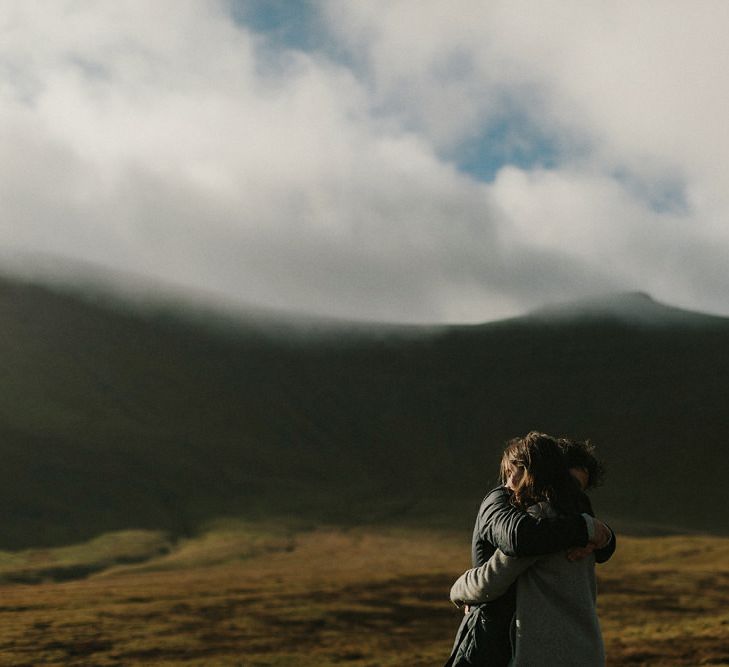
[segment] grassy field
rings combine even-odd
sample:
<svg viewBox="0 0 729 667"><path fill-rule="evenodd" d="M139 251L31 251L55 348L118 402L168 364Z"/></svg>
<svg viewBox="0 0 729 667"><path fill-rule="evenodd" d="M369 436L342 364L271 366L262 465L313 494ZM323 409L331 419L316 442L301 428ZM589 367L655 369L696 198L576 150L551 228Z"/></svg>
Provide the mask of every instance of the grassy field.
<svg viewBox="0 0 729 667"><path fill-rule="evenodd" d="M325 667L333 665L364 667L431 667L444 663L460 614L448 601L449 584L468 564L468 536L462 533L395 528L311 529L229 522L217 524L198 537L173 544L164 534L138 531L111 535L74 548L28 551L0 557L0 574L5 582L34 581L39 583L5 583L0 591L0 664L14 667L44 665L219 665ZM612 561L599 567L600 613L610 665L729 665L729 538L692 537L620 538L619 549ZM70 581L51 581L75 575L87 577Z"/></svg>

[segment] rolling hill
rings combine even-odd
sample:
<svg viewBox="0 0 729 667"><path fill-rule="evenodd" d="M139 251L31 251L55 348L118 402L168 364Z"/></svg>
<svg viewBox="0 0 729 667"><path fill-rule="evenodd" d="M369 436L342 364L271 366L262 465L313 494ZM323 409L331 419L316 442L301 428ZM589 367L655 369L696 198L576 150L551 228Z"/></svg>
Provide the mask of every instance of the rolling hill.
<svg viewBox="0 0 729 667"><path fill-rule="evenodd" d="M151 527L184 536L210 518L292 516L315 522L411 522L468 525L482 493L493 481L504 440L532 429L594 440L608 465L608 482L594 497L601 514L635 530L729 532L729 523L720 509L725 503L721 487L729 472L727 390L729 386L729 320L662 306L643 294L625 294L537 311L527 316L484 325L419 328L301 320L273 314L234 314L162 303L146 306L5 278L0 283L0 548L71 543L113 530Z"/></svg>

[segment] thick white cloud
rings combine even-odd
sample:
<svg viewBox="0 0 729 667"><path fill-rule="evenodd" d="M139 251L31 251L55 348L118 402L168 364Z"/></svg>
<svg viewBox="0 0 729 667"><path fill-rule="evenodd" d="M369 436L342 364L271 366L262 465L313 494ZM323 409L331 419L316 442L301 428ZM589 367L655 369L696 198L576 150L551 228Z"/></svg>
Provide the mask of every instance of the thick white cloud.
<svg viewBox="0 0 729 667"><path fill-rule="evenodd" d="M436 158L427 142L370 116L366 88L347 70L323 58L292 52L271 52L261 38L233 23L222 5L199 3L154 3L151 17L148 2L18 4L6 28L0 60L3 69L2 154L0 158L0 191L4 212L2 239L6 245L84 259L220 293L239 300L340 315L397 319L433 319L441 314L432 294L440 279L445 248L458 242L458 226L475 221L476 244L491 234L485 192Z"/></svg>
<svg viewBox="0 0 729 667"><path fill-rule="evenodd" d="M729 271L719 268L716 256L729 251L729 135L723 127L729 102L729 80L722 74L729 66L729 5L724 2L593 2L562 0L557 3L464 1L455 6L440 2L380 1L345 6L332 0L326 7L344 43L354 43L361 70L381 104L395 107L412 128L431 138L442 156L456 151L483 127L514 108L561 147L556 167L549 173L539 169L527 174L508 167L496 179L490 192L499 209L498 223L517 253L531 249L544 257L561 255L592 268L593 282L652 291L658 298L729 314L725 296L729 283ZM560 285L548 275L533 283L537 291ZM568 294L582 290L578 280L573 287L561 286ZM433 102L442 91L447 101Z"/></svg>
<svg viewBox="0 0 729 667"><path fill-rule="evenodd" d="M616 289L644 289L667 301L723 312L729 279L720 260L729 243L723 222L729 209L729 140L722 124L729 88L722 76L729 60L725 38L729 15L725 3L460 2L331 2L320 5L326 28L349 57L339 62L327 52L289 50L233 21L225 2L61 1L50 3L7 0L0 31L0 243L11 251L38 251L91 261L248 302L349 317L413 321L483 320L515 313L548 300ZM560 148L553 169L505 166L491 183L480 183L454 166L467 143L513 112ZM529 142L515 125L511 139Z"/></svg>

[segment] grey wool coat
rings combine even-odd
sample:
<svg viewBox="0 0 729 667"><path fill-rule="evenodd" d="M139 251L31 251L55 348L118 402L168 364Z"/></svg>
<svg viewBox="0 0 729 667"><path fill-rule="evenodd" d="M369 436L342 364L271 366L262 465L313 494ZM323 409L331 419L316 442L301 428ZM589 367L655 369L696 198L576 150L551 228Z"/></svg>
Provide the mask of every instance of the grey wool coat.
<svg viewBox="0 0 729 667"><path fill-rule="evenodd" d="M513 656L510 665L517 667L545 667L555 665L562 667L604 667L605 653L596 610L596 584L593 555L576 562L569 561L563 552L542 556L521 558L508 556L498 549L487 563L480 567L466 571L451 587L451 600L457 604L476 604L493 600L504 594L513 582L517 581L516 612L512 627ZM542 516L557 516L552 507L545 502L528 509L530 513Z"/></svg>

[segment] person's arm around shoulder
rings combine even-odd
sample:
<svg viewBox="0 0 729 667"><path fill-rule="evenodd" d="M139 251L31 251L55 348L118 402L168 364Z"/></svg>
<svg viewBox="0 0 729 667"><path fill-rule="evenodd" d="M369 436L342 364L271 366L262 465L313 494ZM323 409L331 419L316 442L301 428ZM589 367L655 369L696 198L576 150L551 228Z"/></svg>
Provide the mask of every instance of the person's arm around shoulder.
<svg viewBox="0 0 729 667"><path fill-rule="evenodd" d="M479 567L468 570L458 578L451 588L450 599L457 606L476 604L494 600L503 595L522 573L536 561L538 557L518 558L506 555L498 549L485 564Z"/></svg>
<svg viewBox="0 0 729 667"><path fill-rule="evenodd" d="M586 516L577 514L555 518L534 517L511 505L509 490L502 486L490 492L483 501L479 510L478 525L482 538L502 550L506 555L524 557L549 554L576 546L581 547L585 546L594 534L595 523L588 525Z"/></svg>

